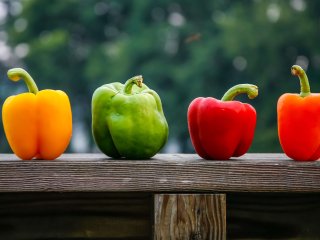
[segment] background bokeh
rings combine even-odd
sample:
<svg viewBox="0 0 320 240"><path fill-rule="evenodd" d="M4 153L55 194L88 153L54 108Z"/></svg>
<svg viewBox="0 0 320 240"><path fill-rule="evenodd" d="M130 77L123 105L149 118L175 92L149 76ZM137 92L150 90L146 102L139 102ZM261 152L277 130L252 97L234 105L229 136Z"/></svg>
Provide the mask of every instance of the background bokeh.
<svg viewBox="0 0 320 240"><path fill-rule="evenodd" d="M69 95L73 110L73 137L67 152L97 152L91 134L91 97L94 90L102 84L118 81L123 82L134 75L142 74L147 85L159 93L170 129L169 140L162 152L194 152L188 134L186 113L189 103L197 96L210 96L221 98L225 91L235 84L250 83L258 85L260 92L258 98L249 101L245 96L238 96L239 100L251 103L257 109L258 119L255 137L250 152L281 152L277 135L276 112L276 103L280 95L286 92L300 92L298 79L290 75L290 66L297 63L307 70L313 92L320 92L320 1L293 0L287 1L275 0L271 1L259 0L218 0L214 1L204 0L158 0L154 1L132 0L52 0L48 1L34 0L1 0L0 5L0 106L8 96L26 91L26 87L22 82L16 83L9 81L6 75L7 70L12 67L23 67L34 77L40 89L50 88L64 90ZM2 123L0 129L0 152L11 152L3 132Z"/></svg>

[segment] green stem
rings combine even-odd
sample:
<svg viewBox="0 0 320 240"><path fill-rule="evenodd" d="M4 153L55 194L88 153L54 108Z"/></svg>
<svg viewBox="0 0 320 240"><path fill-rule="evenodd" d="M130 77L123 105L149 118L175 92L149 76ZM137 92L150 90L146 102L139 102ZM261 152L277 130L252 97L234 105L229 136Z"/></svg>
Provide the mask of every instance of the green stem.
<svg viewBox="0 0 320 240"><path fill-rule="evenodd" d="M309 83L308 78L305 72L301 67L297 65L293 65L291 68L291 71L292 75L297 76L299 77L301 90L300 91L300 95L301 97L305 97L311 94L310 90L310 86Z"/></svg>
<svg viewBox="0 0 320 240"><path fill-rule="evenodd" d="M143 79L141 75L137 76L135 76L126 81L126 83L125 83L123 92L126 94L130 94L132 93L132 89L133 85L136 85L141 88L142 86Z"/></svg>
<svg viewBox="0 0 320 240"><path fill-rule="evenodd" d="M247 94L249 99L253 99L258 96L258 88L256 85L248 84L238 84L229 89L224 95L221 100L222 101L232 101L237 95L245 93Z"/></svg>
<svg viewBox="0 0 320 240"><path fill-rule="evenodd" d="M37 86L35 82L31 76L25 70L21 68L12 68L14 69L10 69L7 74L10 80L14 81L18 81L21 79L23 79L27 86L30 93L38 94L36 93L39 91Z"/></svg>

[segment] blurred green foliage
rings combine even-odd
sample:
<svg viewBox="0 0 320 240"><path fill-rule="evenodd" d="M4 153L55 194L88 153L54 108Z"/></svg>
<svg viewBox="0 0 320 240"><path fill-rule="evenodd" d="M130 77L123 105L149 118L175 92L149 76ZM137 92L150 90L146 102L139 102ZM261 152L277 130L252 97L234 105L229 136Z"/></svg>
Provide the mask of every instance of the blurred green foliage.
<svg viewBox="0 0 320 240"><path fill-rule="evenodd" d="M6 80L5 72L9 67L25 67L37 82L40 89L48 88L61 89L67 92L71 99L75 127L73 141L77 143L69 151L95 151L91 135L91 97L94 90L102 84L118 81L123 82L134 75L142 74L147 85L159 93L170 128L170 138L165 151L193 152L188 133L186 116L189 103L198 96L209 96L221 98L225 91L235 84L250 83L258 85L260 90L258 98L249 101L245 96L238 96L239 100L249 102L256 108L258 116L255 138L250 152L281 152L277 136L276 111L277 98L285 92L299 92L299 81L290 75L290 67L294 64L299 64L306 69L314 92L320 92L320 11L320 2L299 0L284 1L278 0L269 1L257 0L219 1L169 0L148 1L140 0L133 1L99 0L53 0L49 1L31 0L22 1L2 1L8 12L0 30L5 33L5 43L11 48L12 56L2 61L1 72L1 105L7 96L25 90L22 83L13 83ZM2 129L0 151L9 151ZM81 137L87 141L83 146L78 141Z"/></svg>

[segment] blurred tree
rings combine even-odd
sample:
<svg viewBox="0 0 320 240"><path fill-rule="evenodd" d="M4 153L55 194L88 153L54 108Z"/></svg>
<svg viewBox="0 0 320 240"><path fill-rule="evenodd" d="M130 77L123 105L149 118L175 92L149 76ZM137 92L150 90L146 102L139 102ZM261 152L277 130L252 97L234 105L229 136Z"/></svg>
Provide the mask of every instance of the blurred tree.
<svg viewBox="0 0 320 240"><path fill-rule="evenodd" d="M90 128L91 122L90 106L92 93L100 85L116 81L123 82L133 75L142 74L147 85L157 91L162 99L164 110L170 127L170 138L167 151L193 152L187 128L187 109L190 102L197 96L210 96L221 98L225 91L233 85L246 82L257 84L260 89L260 97L251 101L258 113L258 123L255 138L250 152L277 152L281 151L277 136L276 113L276 101L283 92L299 92L299 81L290 76L290 68L295 62L307 68L313 91L320 91L320 83L315 81L320 75L320 50L318 46L320 14L317 10L320 4L315 1L294 0L288 1L207 1L179 0L137 1L93 0L89 1L63 0L42 1L38 0L3 1L9 10L5 21L1 26L8 34L7 43L13 50L13 60L5 62L4 67L22 66L28 69L36 80L40 88L49 88L62 89L69 94L73 108L75 129L71 151L93 151L93 145ZM2 98L22 90L17 83L6 82ZM8 149L8 145L2 145L1 150ZM241 100L248 101L245 96L240 96ZM89 148L84 140L88 141Z"/></svg>

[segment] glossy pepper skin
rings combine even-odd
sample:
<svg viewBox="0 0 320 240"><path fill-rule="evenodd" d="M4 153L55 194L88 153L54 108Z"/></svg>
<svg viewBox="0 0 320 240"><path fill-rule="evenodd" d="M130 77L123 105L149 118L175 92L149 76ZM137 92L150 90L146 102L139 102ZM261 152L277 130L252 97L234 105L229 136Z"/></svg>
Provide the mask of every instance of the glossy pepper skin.
<svg viewBox="0 0 320 240"><path fill-rule="evenodd" d="M15 68L8 71L8 77L13 81L18 81L22 78L28 86L29 92L19 94L15 96L10 96L5 100L2 111L3 124L6 137L13 152L21 159L26 160L33 158L51 160L57 158L65 151L70 141L72 133L72 116L69 98L64 92L59 90L55 91L50 89L39 91L33 79L25 70L19 68Z"/></svg>
<svg viewBox="0 0 320 240"><path fill-rule="evenodd" d="M94 139L99 149L108 156L115 158L142 159L147 159L155 155L166 143L168 136L168 125L164 115L160 98L156 92L148 88L142 81L142 76L137 76L128 80L124 85L118 82L104 85L95 90L92 99L92 131Z"/></svg>
<svg viewBox="0 0 320 240"><path fill-rule="evenodd" d="M245 84L239 84L228 90L221 100L210 97L206 98L200 97L193 100L189 106L188 111L188 127L191 140L194 147L199 156L205 159L226 160L232 157L237 157L245 154L248 150L253 140L256 123L256 111L251 105L237 101L232 101L235 96L241 93L247 93L249 98L252 99L258 95L258 89L255 85Z"/></svg>
<svg viewBox="0 0 320 240"><path fill-rule="evenodd" d="M320 94L316 93L311 93L308 79L306 74L300 66L294 65L291 69L292 74L299 77L300 81L301 90L300 94L286 93L281 96L278 101L277 106L278 130L278 134L281 146L285 154L292 159L300 161L310 161L320 159Z"/></svg>

